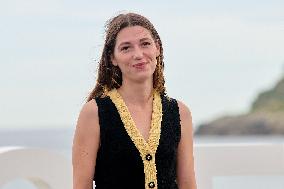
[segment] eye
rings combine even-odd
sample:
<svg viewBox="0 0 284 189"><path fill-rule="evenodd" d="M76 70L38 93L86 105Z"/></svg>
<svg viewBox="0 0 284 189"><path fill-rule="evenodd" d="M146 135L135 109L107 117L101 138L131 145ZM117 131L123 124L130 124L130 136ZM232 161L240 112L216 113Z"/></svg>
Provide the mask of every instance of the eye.
<svg viewBox="0 0 284 189"><path fill-rule="evenodd" d="M131 47L128 46L124 46L119 50L124 51L130 50L128 49Z"/></svg>
<svg viewBox="0 0 284 189"><path fill-rule="evenodd" d="M146 41L142 43L142 46L147 46L151 45L151 43Z"/></svg>

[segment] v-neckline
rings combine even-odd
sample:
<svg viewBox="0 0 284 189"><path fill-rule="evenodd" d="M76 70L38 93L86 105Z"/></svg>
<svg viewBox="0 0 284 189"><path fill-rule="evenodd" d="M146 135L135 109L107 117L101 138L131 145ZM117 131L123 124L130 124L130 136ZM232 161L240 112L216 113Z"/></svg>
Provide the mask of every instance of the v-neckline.
<svg viewBox="0 0 284 189"><path fill-rule="evenodd" d="M152 150L156 151L154 143L156 143L157 137L159 141L160 135L161 123L162 115L161 100L159 95L155 90L153 94L152 110L151 119L151 123L147 139L145 139L137 127L131 114L125 102L122 97L116 89L112 89L114 90L109 91L108 95L111 99L117 108L121 118L124 124L124 126L132 140L138 139L143 145L145 147L149 150L154 151ZM159 132L156 132L158 128Z"/></svg>
<svg viewBox="0 0 284 189"><path fill-rule="evenodd" d="M142 133L138 128L136 122L135 122L133 117L129 109L129 108L126 103L122 96L118 91L119 90L116 90L117 94L118 94L120 99L123 101L127 114L131 117L131 121L133 126L137 131L136 130L137 134L138 135L144 139L144 142L148 144L148 143L150 136L151 132L152 134L153 123L153 119L152 119L154 115L153 107L155 106L153 106L154 100L154 92L152 96L151 95L152 101L152 108L151 112L150 129L148 131L147 135L147 139L146 137L145 139Z"/></svg>

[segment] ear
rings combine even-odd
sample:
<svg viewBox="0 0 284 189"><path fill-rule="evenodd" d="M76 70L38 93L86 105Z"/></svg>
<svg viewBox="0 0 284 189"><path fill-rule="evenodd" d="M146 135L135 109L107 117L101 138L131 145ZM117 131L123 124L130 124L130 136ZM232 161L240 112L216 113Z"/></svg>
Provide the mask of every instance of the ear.
<svg viewBox="0 0 284 189"><path fill-rule="evenodd" d="M118 65L113 55L110 56L112 64L115 66L117 66Z"/></svg>

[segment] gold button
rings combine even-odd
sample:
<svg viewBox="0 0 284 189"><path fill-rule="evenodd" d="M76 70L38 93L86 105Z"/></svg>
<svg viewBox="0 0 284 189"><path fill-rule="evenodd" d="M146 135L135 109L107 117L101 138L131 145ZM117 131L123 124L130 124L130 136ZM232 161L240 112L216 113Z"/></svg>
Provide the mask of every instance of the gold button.
<svg viewBox="0 0 284 189"><path fill-rule="evenodd" d="M155 183L153 182L149 182L148 186L150 187L148 188L154 188L155 187Z"/></svg>

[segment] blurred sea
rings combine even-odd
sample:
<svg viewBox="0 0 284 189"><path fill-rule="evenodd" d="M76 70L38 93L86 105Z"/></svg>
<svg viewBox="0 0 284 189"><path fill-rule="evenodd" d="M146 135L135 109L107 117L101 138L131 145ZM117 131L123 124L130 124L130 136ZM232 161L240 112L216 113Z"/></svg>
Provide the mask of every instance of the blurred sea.
<svg viewBox="0 0 284 189"><path fill-rule="evenodd" d="M7 146L22 146L31 147L42 148L60 153L64 155L71 163L72 143L74 133L74 129L51 129L13 130L5 130L1 129L0 132L0 147ZM284 176L272 176L256 176L253 175L249 176L220 177L213 178L214 188L215 189L284 189ZM216 136L218 137L206 136L199 136L194 138L194 144L233 143L284 143L284 136L256 136L232 137L228 136L224 137ZM37 189L31 183L23 179L18 179L8 183L0 189Z"/></svg>

